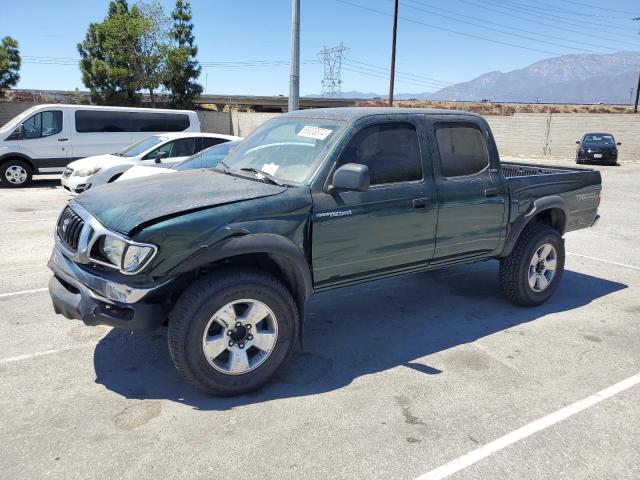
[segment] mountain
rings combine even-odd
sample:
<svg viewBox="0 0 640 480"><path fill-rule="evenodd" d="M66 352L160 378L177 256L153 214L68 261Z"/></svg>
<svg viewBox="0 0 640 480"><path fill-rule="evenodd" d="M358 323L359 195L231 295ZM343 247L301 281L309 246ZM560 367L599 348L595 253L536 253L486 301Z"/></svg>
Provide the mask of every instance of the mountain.
<svg viewBox="0 0 640 480"><path fill-rule="evenodd" d="M559 56L534 63L528 67L508 72L493 71L482 75L470 81L456 84L442 89L434 93L401 93L393 95L396 100L447 100L480 101L484 99L499 102L581 103L588 104L601 102L605 103L628 104L630 89L635 89L640 71L640 52L619 52L611 54L587 54ZM379 98L384 99L389 98L387 94L366 93L358 91L349 91L342 94L342 98L368 99Z"/></svg>
<svg viewBox="0 0 640 480"><path fill-rule="evenodd" d="M537 62L525 68L505 73L497 71L486 73L472 80L447 87L434 93L431 98L435 100L478 100L535 102L538 98L540 102L561 103L628 103L630 89L635 87L640 69L640 52L617 52L619 53L597 55L593 54L559 56Z"/></svg>

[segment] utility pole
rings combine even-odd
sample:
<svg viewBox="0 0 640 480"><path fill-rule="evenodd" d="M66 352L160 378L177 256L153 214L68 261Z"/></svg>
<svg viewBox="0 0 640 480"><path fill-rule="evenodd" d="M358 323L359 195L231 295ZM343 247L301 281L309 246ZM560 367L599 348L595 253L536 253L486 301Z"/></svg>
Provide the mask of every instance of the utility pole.
<svg viewBox="0 0 640 480"><path fill-rule="evenodd" d="M398 0L394 0L394 19L393 23L392 44L392 49L391 64L390 75L389 98L389 106L392 107L393 106L394 86L395 68L396 46L397 29L398 11Z"/></svg>
<svg viewBox="0 0 640 480"><path fill-rule="evenodd" d="M299 110L299 76L300 54L299 50L300 36L300 0L292 0L291 42L291 54L290 77L289 91L288 108L288 112Z"/></svg>
<svg viewBox="0 0 640 480"><path fill-rule="evenodd" d="M638 84L636 90L636 97L635 102L634 113L638 113L638 106L640 98L640 76L639 74L638 80Z"/></svg>
<svg viewBox="0 0 640 480"><path fill-rule="evenodd" d="M632 100L633 102L632 98L634 90L633 86L631 89L630 87L630 95L629 106L633 105L632 104Z"/></svg>

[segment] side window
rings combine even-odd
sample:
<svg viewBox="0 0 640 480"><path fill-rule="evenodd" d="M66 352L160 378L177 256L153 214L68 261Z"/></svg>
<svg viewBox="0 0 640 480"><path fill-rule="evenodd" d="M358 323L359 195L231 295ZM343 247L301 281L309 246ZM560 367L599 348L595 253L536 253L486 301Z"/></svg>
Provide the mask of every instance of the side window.
<svg viewBox="0 0 640 480"><path fill-rule="evenodd" d="M220 138L208 137L203 137L203 149L205 149L222 143L226 143L228 140Z"/></svg>
<svg viewBox="0 0 640 480"><path fill-rule="evenodd" d="M158 113L152 112L146 113L136 113L132 113L132 119L133 131L138 132L177 132L186 130L190 124L188 115L184 114L178 114Z"/></svg>
<svg viewBox="0 0 640 480"><path fill-rule="evenodd" d="M173 147L169 156L170 158L177 157L185 157L193 155L195 153L196 139L192 137L193 138L187 138L179 139L173 142Z"/></svg>
<svg viewBox="0 0 640 480"><path fill-rule="evenodd" d="M24 122L23 121L24 131L26 139L32 139L45 137L57 134L61 132L63 119L62 111L45 111L35 114Z"/></svg>
<svg viewBox="0 0 640 480"><path fill-rule="evenodd" d="M183 138L166 143L151 152L144 157L144 160L155 159L159 152L167 152L167 158L181 157L185 157L193 155L195 150L195 138Z"/></svg>
<svg viewBox="0 0 640 480"><path fill-rule="evenodd" d="M131 132L130 120L129 118L130 114L126 112L112 111L82 110L77 110L75 114L76 131L79 133L92 133L115 132Z"/></svg>
<svg viewBox="0 0 640 480"><path fill-rule="evenodd" d="M423 179L420 151L417 134L414 126L409 123L384 123L370 126L365 128L356 134L351 140L340 158L339 165L350 163L356 163L368 165L371 177L370 185L404 182Z"/></svg>
<svg viewBox="0 0 640 480"><path fill-rule="evenodd" d="M483 134L478 127L468 124L450 124L436 124L436 137L440 158L443 177L455 177L475 174L485 169L489 164L488 150Z"/></svg>

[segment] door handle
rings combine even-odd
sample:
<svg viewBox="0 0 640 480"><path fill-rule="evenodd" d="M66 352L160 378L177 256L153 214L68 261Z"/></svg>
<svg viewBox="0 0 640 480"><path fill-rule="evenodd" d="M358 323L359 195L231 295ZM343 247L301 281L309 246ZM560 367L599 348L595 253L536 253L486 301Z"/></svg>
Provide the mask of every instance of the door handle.
<svg viewBox="0 0 640 480"><path fill-rule="evenodd" d="M58 141L61 142L68 141L68 138L59 138Z"/></svg>
<svg viewBox="0 0 640 480"><path fill-rule="evenodd" d="M498 189L496 188L488 188L484 190L485 196L486 197L494 197L498 195Z"/></svg>
<svg viewBox="0 0 640 480"><path fill-rule="evenodd" d="M431 202L431 198L429 197L424 197L422 198L418 198L413 200L413 207L416 208L426 208Z"/></svg>

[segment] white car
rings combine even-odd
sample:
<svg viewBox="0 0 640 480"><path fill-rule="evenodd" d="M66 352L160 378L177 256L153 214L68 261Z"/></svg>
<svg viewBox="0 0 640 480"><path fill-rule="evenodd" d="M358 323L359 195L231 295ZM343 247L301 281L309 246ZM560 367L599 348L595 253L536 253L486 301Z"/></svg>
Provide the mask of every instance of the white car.
<svg viewBox="0 0 640 480"><path fill-rule="evenodd" d="M233 140L239 139L239 137L217 134L180 132L154 135L115 153L90 157L75 161L69 164L62 174L61 183L64 188L73 195L81 193L90 187L113 182L124 172L136 165L158 166L169 167L206 148Z"/></svg>
<svg viewBox="0 0 640 480"><path fill-rule="evenodd" d="M8 187L25 187L34 174L60 173L68 164L74 160L121 150L127 146L147 138L151 135L166 132L200 132L201 126L195 111L120 107L51 104L32 107L15 117L0 128L0 181Z"/></svg>
<svg viewBox="0 0 640 480"><path fill-rule="evenodd" d="M122 174L116 181L117 182L144 177L167 173L174 173L179 171L195 169L208 169L216 167L231 151L241 143L241 140L235 140L214 146L204 150L180 162L169 168L154 166L138 165L134 166Z"/></svg>

